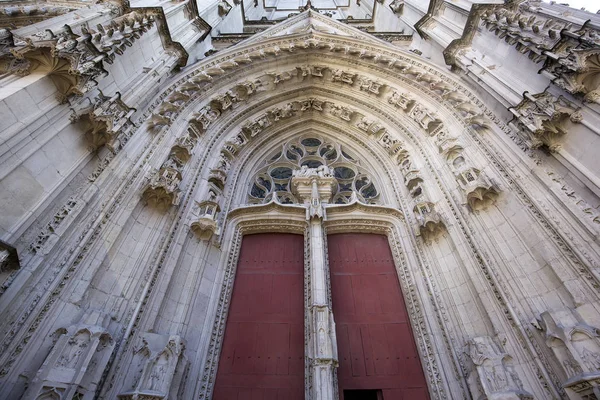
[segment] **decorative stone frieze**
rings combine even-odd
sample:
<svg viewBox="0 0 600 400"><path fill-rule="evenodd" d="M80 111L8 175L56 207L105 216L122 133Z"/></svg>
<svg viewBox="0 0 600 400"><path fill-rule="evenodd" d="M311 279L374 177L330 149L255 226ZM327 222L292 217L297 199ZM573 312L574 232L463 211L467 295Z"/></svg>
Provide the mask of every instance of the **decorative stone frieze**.
<svg viewBox="0 0 600 400"><path fill-rule="evenodd" d="M537 8L527 1L515 7L501 7L488 11L483 12L481 17L482 23L487 29L495 34L498 38L503 39L509 44L516 47L519 52L526 54L535 62L541 61L544 57L543 50L550 50L557 44L560 39L560 34L563 29L571 29L573 25L570 22L539 13Z"/></svg>
<svg viewBox="0 0 600 400"><path fill-rule="evenodd" d="M74 399L72 398L89 399L94 398L98 384L99 384L115 344L111 336L106 330L109 320L107 315L97 312L89 312L81 324L72 326L66 329L62 328L56 331L57 340L49 354L31 382L23 398L53 398L57 395L61 398Z"/></svg>
<svg viewBox="0 0 600 400"><path fill-rule="evenodd" d="M385 131L385 129L380 123L370 120L366 117L362 117L356 124L356 127L365 132L371 135L377 135Z"/></svg>
<svg viewBox="0 0 600 400"><path fill-rule="evenodd" d="M188 362L184 355L185 343L183 339L177 335L168 336L151 333L145 333L143 339L143 347L136 352L141 355L138 357L142 368L138 373L134 381L134 390L123 392L117 396L122 400L163 400L172 397L172 391L177 392L182 379L184 370Z"/></svg>
<svg viewBox="0 0 600 400"><path fill-rule="evenodd" d="M301 77L316 77L321 78L325 75L323 75L324 71L328 69L329 68L325 66L313 65L305 65L298 67L300 69L301 73Z"/></svg>
<svg viewBox="0 0 600 400"><path fill-rule="evenodd" d="M68 24L56 30L46 29L45 32L27 37L15 37L7 33L9 45L4 47L0 56L0 66L4 72L26 75L39 68L45 68L56 85L60 94L59 100L65 102L69 96L84 94L97 84L97 80L108 74L103 63L111 64L116 57L124 52L127 47L131 47L132 43L152 27L156 17L155 13L147 10L139 10L117 17L107 25L99 25L94 29L81 25L79 34L75 33Z"/></svg>
<svg viewBox="0 0 600 400"><path fill-rule="evenodd" d="M14 29L40 22L57 16L63 15L73 10L80 8L83 4L78 2L58 3L60 2L28 3L24 3L17 1L8 1L3 3L2 8L0 8L0 26L5 27L10 27Z"/></svg>
<svg viewBox="0 0 600 400"><path fill-rule="evenodd" d="M576 105L566 99L562 96L556 97L546 91L536 95L532 95L526 92L524 95L524 100L515 107L510 109L517 120L517 124L526 135L531 147L536 148L544 145L551 151L558 151L561 147L560 143L563 136L568 132L568 122L576 123L581 121L581 115Z"/></svg>
<svg viewBox="0 0 600 400"><path fill-rule="evenodd" d="M600 330L586 323L574 310L560 310L541 313L537 326L544 334L547 346L551 349L562 370L563 386L569 390L570 398L591 398L600 396Z"/></svg>
<svg viewBox="0 0 600 400"><path fill-rule="evenodd" d="M343 120L348 122L351 121L353 115L354 115L355 111L345 106L341 106L333 104L331 104L330 113L335 116Z"/></svg>
<svg viewBox="0 0 600 400"><path fill-rule="evenodd" d="M472 338L467 344L465 351L471 363L471 370L468 377L468 383L473 399L479 399L484 398L492 400L509 399L533 400L534 397L524 389L520 379L512 364L512 357L505 352L495 343L493 339L487 336Z"/></svg>

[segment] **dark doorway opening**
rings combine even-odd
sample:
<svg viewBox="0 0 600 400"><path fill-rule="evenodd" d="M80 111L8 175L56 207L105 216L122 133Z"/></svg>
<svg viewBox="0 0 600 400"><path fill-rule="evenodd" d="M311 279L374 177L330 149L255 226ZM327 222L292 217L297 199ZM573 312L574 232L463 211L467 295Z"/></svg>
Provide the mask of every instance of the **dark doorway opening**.
<svg viewBox="0 0 600 400"><path fill-rule="evenodd" d="M344 390L343 393L344 400L383 400L382 390Z"/></svg>

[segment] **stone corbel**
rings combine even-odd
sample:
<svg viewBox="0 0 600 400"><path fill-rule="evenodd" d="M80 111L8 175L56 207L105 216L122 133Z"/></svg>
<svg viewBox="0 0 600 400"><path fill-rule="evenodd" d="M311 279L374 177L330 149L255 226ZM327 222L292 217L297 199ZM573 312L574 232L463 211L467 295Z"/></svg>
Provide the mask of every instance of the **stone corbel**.
<svg viewBox="0 0 600 400"><path fill-rule="evenodd" d="M120 149L129 138L120 136L134 124L129 120L137 109L130 107L121 100L121 95L118 91L113 97L106 96L98 89L99 94L95 97L90 105L78 111L73 110L73 114L71 117L71 122L75 122L84 117L91 126L88 132L92 146L95 149L105 144L114 154Z"/></svg>
<svg viewBox="0 0 600 400"><path fill-rule="evenodd" d="M600 331L595 327L588 325L574 310L561 310L542 313L535 326L544 333L546 344L552 351L560 366L563 378L563 387L578 398L595 397L600 398Z"/></svg>
<svg viewBox="0 0 600 400"><path fill-rule="evenodd" d="M197 138L191 135L186 135L176 139L176 141L174 145L171 149L170 155L185 163L191 158L195 144L197 143Z"/></svg>
<svg viewBox="0 0 600 400"><path fill-rule="evenodd" d="M220 110L217 109L210 106L204 106L198 113L194 113L191 121L190 119L190 123L195 125L195 129L200 133L204 133L209 127L221 114Z"/></svg>
<svg viewBox="0 0 600 400"><path fill-rule="evenodd" d="M559 151L561 138L568 132L568 122L577 123L581 121L581 114L578 107L560 95L558 98L547 92L534 95L524 92L524 100L515 107L509 109L513 114L518 122L518 126L529 136L529 140L531 148L536 148L543 145L547 146L550 151Z"/></svg>
<svg viewBox="0 0 600 400"><path fill-rule="evenodd" d="M210 240L214 234L219 234L219 231L217 223L217 217L220 210L220 206L218 202L218 195L214 189L209 189L206 200L196 203L196 210L194 213L194 218L190 226L190 228L200 240Z"/></svg>
<svg viewBox="0 0 600 400"><path fill-rule="evenodd" d="M20 268L20 264L16 249L7 243L0 240L0 274L9 271L13 270L17 270Z"/></svg>
<svg viewBox="0 0 600 400"><path fill-rule="evenodd" d="M354 80L358 74L354 73L345 71L338 69L331 71L331 80L334 82L340 82L345 83L349 85L353 85L354 84Z"/></svg>
<svg viewBox="0 0 600 400"><path fill-rule="evenodd" d="M468 205L474 211L482 210L495 203L498 197L500 192L496 186L487 178L483 172L475 168L463 166L455 172L457 181L462 188Z"/></svg>
<svg viewBox="0 0 600 400"><path fill-rule="evenodd" d="M600 104L600 44L595 44L592 49L572 49L569 45L573 45L574 43L565 44L565 50L554 50L559 53L551 52L547 53L548 59L542 71L552 79L554 84L575 95L582 95L585 102L592 102Z"/></svg>
<svg viewBox="0 0 600 400"><path fill-rule="evenodd" d="M164 211L172 205L176 206L180 203L181 192L178 187L182 179L181 170L183 166L183 162L172 156L161 166L161 168L153 174L149 182L144 189L142 196L147 203Z"/></svg>
<svg viewBox="0 0 600 400"><path fill-rule="evenodd" d="M232 6L226 1L224 0L220 0L218 4L218 13L220 17L224 17L229 14L230 10L231 12Z"/></svg>
<svg viewBox="0 0 600 400"><path fill-rule="evenodd" d="M434 240L446 231L446 227L441 216L435 209L435 205L431 202L427 200L425 196L419 196L415 201L413 212L417 221L417 229L420 235L426 242Z"/></svg>
<svg viewBox="0 0 600 400"><path fill-rule="evenodd" d="M497 345L491 337L485 336L472 338L467 344L465 352L469 358L471 364L471 370L467 380L473 399L479 399L483 398L491 400L508 400L510 399L533 400L534 397L524 389L522 383L512 365L512 358Z"/></svg>

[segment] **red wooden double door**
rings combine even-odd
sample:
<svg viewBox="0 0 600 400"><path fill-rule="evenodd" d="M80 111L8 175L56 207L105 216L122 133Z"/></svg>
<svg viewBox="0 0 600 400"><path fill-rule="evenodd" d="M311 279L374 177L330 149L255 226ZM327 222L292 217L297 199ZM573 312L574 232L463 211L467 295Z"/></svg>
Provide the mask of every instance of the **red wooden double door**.
<svg viewBox="0 0 600 400"><path fill-rule="evenodd" d="M219 364L213 400L299 400L304 398L304 298L303 292L304 260L303 237L298 234L250 234L243 239ZM386 236L366 234L336 234L328 236L329 258L333 307L338 345L339 360L338 379L341 400L362 398L369 399L375 389L384 400L428 399L427 388L409 323L406 309Z"/></svg>

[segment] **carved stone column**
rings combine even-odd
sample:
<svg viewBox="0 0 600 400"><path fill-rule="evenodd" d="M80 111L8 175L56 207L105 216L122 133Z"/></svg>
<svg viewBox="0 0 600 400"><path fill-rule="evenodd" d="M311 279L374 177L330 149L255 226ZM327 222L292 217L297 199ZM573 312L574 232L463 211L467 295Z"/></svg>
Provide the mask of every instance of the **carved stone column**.
<svg viewBox="0 0 600 400"><path fill-rule="evenodd" d="M310 254L309 258L310 286L310 300L308 314L308 321L310 336L308 346L308 356L311 360L310 371L313 380L311 390L310 398L314 400L333 400L335 395L334 377L335 369L338 365L335 326L328 288L328 267L326 263L325 246L325 238L322 222L324 215L323 203L328 203L331 198L333 186L336 182L328 167L321 166L317 168L302 167L300 171L295 171L292 180L292 188L296 195L307 207L307 218L309 222L309 234Z"/></svg>

